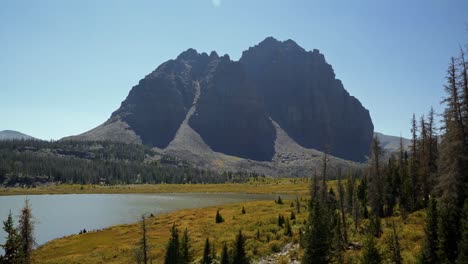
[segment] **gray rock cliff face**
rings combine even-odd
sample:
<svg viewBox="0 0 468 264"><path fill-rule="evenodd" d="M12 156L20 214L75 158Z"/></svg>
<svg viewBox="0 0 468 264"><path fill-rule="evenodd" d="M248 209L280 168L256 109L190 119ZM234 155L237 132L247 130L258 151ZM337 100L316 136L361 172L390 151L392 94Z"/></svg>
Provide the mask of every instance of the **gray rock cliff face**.
<svg viewBox="0 0 468 264"><path fill-rule="evenodd" d="M133 87L119 109L114 112L109 120L102 125L81 135L67 138L82 140L105 139L144 144L164 150L179 135L197 134L197 145L206 144L205 148L221 154L257 161L272 161L278 154L277 125L292 139L281 142L294 142L304 148L322 150L328 145L334 156L353 161L364 161L369 149L373 133L373 126L369 113L356 98L349 95L340 80L336 79L332 67L325 60L324 56L316 50L306 51L291 40L282 42L270 37L244 52L239 61L233 61L226 55L219 57L214 51L210 55L190 49L182 53L174 60L167 61ZM180 128L186 128L185 133L177 133ZM191 142L187 137L177 142ZM187 123L190 127L190 134L187 129Z"/></svg>
<svg viewBox="0 0 468 264"><path fill-rule="evenodd" d="M328 148L333 155L350 160L363 161L368 152L373 133L373 125L369 113L356 98L349 95L340 80L336 79L333 69L325 60L324 56L317 50L307 52L293 41L289 40L282 42L270 37L244 52L240 60L245 67L249 79L253 81L267 108L268 113L288 134L294 140L303 147L324 150Z"/></svg>

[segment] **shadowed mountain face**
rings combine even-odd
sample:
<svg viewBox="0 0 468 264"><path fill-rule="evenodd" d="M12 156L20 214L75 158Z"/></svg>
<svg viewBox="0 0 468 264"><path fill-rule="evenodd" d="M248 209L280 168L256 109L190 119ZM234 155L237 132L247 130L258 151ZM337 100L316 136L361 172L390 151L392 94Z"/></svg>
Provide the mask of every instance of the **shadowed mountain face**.
<svg viewBox="0 0 468 264"><path fill-rule="evenodd" d="M198 100L195 114L190 118L189 123L192 128L197 131L207 144L215 151L235 156L257 160L271 160L275 153L274 148L275 130L271 121L260 98L256 93L254 88L247 78L243 66L238 62L233 62L226 59L222 59L213 73L212 77L204 80L201 84L203 88L200 99Z"/></svg>
<svg viewBox="0 0 468 264"><path fill-rule="evenodd" d="M291 40L280 42L272 38L268 38L256 46L245 51L240 60L245 67L247 73L264 100L268 113L288 134L294 140L303 147L324 150L327 146L333 155L350 160L363 161L368 152L373 132L373 125L368 112L357 99L351 96L344 88L340 80L335 79L335 75L331 65L327 64L323 55L317 50L307 52Z"/></svg>
<svg viewBox="0 0 468 264"><path fill-rule="evenodd" d="M182 121L183 121L192 103L195 94L195 90L193 82L193 76L196 72L196 65L192 65L192 61L186 61L180 59L169 61L163 64L133 87L126 100L122 103L120 108L112 114L112 118L118 118L127 123L134 132L140 137L143 144L163 148L167 146L173 138Z"/></svg>
<svg viewBox="0 0 468 264"><path fill-rule="evenodd" d="M332 154L338 157L356 161L364 161L372 139L373 126L368 112L357 99L348 94L340 81L336 79L332 68L317 50L307 52L291 40L282 42L270 37L244 52L239 62L231 61L228 55L220 57L213 51L210 55L190 49L182 53L175 59L164 63L133 87L126 99L108 121L95 129L69 139L101 140L105 139L129 142L138 142L163 149L169 146L171 142L191 142L175 140L176 135L188 135L177 131L188 127L183 122L188 121L188 124L208 148L219 153L260 161L271 161L277 153L278 145L275 124L285 131L292 140L283 142L294 142L305 148L322 150L329 145Z"/></svg>

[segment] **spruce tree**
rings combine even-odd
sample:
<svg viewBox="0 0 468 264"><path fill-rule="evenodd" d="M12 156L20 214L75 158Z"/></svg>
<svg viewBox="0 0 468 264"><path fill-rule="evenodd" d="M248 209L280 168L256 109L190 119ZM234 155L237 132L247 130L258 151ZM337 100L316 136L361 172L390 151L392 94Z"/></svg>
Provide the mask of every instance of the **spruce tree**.
<svg viewBox="0 0 468 264"><path fill-rule="evenodd" d="M203 254L203 257L200 263L201 264L212 264L213 260L211 251L212 249L208 238L206 238Z"/></svg>
<svg viewBox="0 0 468 264"><path fill-rule="evenodd" d="M360 204L357 197L357 190L355 190L353 196L353 205L352 210L354 225L354 230L356 231L358 227L360 221L361 213Z"/></svg>
<svg viewBox="0 0 468 264"><path fill-rule="evenodd" d="M298 197L296 197L296 204L295 202L296 210L297 214L300 214L301 208L300 202Z"/></svg>
<svg viewBox="0 0 468 264"><path fill-rule="evenodd" d="M354 202L355 186L355 179L353 175L354 174L348 173L346 180L345 202L345 212L349 214L352 214Z"/></svg>
<svg viewBox="0 0 468 264"><path fill-rule="evenodd" d="M277 204L282 205L283 203L283 201L281 197L282 196L278 196L278 199L276 201Z"/></svg>
<svg viewBox="0 0 468 264"><path fill-rule="evenodd" d="M333 232L335 221L330 221L334 215L334 210L330 206L330 193L327 194L327 186L326 182L327 172L327 150L324 154L322 170L322 181L321 186L317 188L316 176L314 180L315 183L311 189L311 197L308 220L306 224L306 233L303 238L304 250L304 255L302 261L303 264L316 263L329 263L333 258ZM321 191L317 195L317 189Z"/></svg>
<svg viewBox="0 0 468 264"><path fill-rule="evenodd" d="M31 256L34 245L36 244L34 236L34 225L33 221L32 210L29 204L29 200L26 198L24 207L22 208L19 220L19 233L21 240L21 256L22 254L24 264L28 264L31 263Z"/></svg>
<svg viewBox="0 0 468 264"><path fill-rule="evenodd" d="M192 251L190 243L190 239L187 228L185 231L184 231L181 243L181 248L180 252L181 264L187 264L192 263L193 256L192 255Z"/></svg>
<svg viewBox="0 0 468 264"><path fill-rule="evenodd" d="M382 263L382 257L380 252L376 245L376 241L372 235L368 235L365 241L364 246L362 252L361 264L378 264Z"/></svg>
<svg viewBox="0 0 468 264"><path fill-rule="evenodd" d="M284 227L285 225L284 235L292 237L293 235L292 228L289 220L287 219L285 219L285 223Z"/></svg>
<svg viewBox="0 0 468 264"><path fill-rule="evenodd" d="M234 245L233 256L233 264L249 264L250 262L246 254L245 249L245 237L243 236L241 231L240 230L237 236L236 235L236 240Z"/></svg>
<svg viewBox="0 0 468 264"><path fill-rule="evenodd" d="M382 175L382 159L383 151L379 140L377 136L374 136L372 143L371 150L371 155L369 167L369 190L368 192L370 205L372 214L380 217L384 217L383 204L384 183Z"/></svg>
<svg viewBox="0 0 468 264"><path fill-rule="evenodd" d="M338 185L339 201L341 216L341 223L340 227L342 227L342 232L345 245L346 244L348 240L347 232L346 217L344 200L345 198L345 192L344 187L341 182L341 171L339 171L338 174Z"/></svg>
<svg viewBox="0 0 468 264"><path fill-rule="evenodd" d="M422 250L421 258L420 263L425 264L435 264L439 263L437 254L438 242L438 219L437 202L435 198L431 198L428 205L427 212L425 230L425 238Z"/></svg>
<svg viewBox="0 0 468 264"><path fill-rule="evenodd" d="M278 216L278 225L281 229L283 227L285 222L285 218L280 214Z"/></svg>
<svg viewBox="0 0 468 264"><path fill-rule="evenodd" d="M178 230L175 225L174 223L171 229L171 236L168 243L166 250L165 259L164 263L167 264L179 264L180 260L180 247Z"/></svg>
<svg viewBox="0 0 468 264"><path fill-rule="evenodd" d="M458 256L456 262L458 264L468 264L468 199L466 199L464 205L464 207L461 220L460 230L461 234L461 238L459 242L458 243Z"/></svg>
<svg viewBox="0 0 468 264"><path fill-rule="evenodd" d="M220 223L224 222L224 219L221 215L219 211L218 209L215 217L215 221L216 223Z"/></svg>
<svg viewBox="0 0 468 264"><path fill-rule="evenodd" d="M457 244L461 236L460 227L460 220L464 201L467 196L466 185L468 181L468 177L466 171L468 171L468 151L466 123L466 117L468 114L464 107L464 85L459 79L460 71L457 67L455 58L452 58L447 73L447 83L445 86L447 96L444 100L446 108L444 112L444 124L445 134L443 135L440 147L438 167L439 168L437 190L438 192L442 193L440 203L439 240L439 252L438 256L440 261L454 262L458 256L457 249Z"/></svg>
<svg viewBox="0 0 468 264"><path fill-rule="evenodd" d="M330 214L326 205L322 202L318 201L314 201L310 209L309 216L307 223L306 233L304 237L304 256L302 260L302 264L321 263L329 263L333 257L333 232L330 218Z"/></svg>
<svg viewBox="0 0 468 264"><path fill-rule="evenodd" d="M418 200L418 196L420 192L419 177L419 161L418 156L419 156L418 139L417 135L418 129L416 118L414 113L411 124L412 125L411 130L412 135L411 142L411 148L410 171L410 175L411 199L411 206L412 204L411 212L417 209Z"/></svg>
<svg viewBox="0 0 468 264"><path fill-rule="evenodd" d="M338 213L337 215L336 213L335 220L336 224L334 230L334 235L333 239L335 243L333 251L334 251L334 258L336 263L342 263L344 262L343 253L345 249L346 243L344 239L344 234L342 234L342 227L341 218Z"/></svg>
<svg viewBox="0 0 468 264"><path fill-rule="evenodd" d="M392 234L389 246L390 252L390 258L393 264L401 264L403 263L403 259L401 255L401 247L396 229L395 223L393 221L392 226Z"/></svg>
<svg viewBox="0 0 468 264"><path fill-rule="evenodd" d="M140 247L137 252L137 263L141 263L145 264L149 263L148 248L147 235L147 231L145 217L146 216L142 215L141 219L142 237L139 243L140 245Z"/></svg>
<svg viewBox="0 0 468 264"><path fill-rule="evenodd" d="M357 189L357 197L360 203L360 207L362 208L362 215L366 220L368 217L368 212L367 208L368 204L368 194L367 196L368 190L368 184L367 177L368 176L364 175Z"/></svg>
<svg viewBox="0 0 468 264"><path fill-rule="evenodd" d="M296 219L296 215L295 215L294 211L291 211L290 218L291 221Z"/></svg>
<svg viewBox="0 0 468 264"><path fill-rule="evenodd" d="M0 263L21 263L22 257L20 249L21 249L21 239L18 233L16 228L14 226L13 219L11 211L10 211L6 221L3 221L3 229L7 235L5 243L1 246L4 251L4 255L0 257Z"/></svg>
<svg viewBox="0 0 468 264"><path fill-rule="evenodd" d="M224 243L221 256L221 264L228 264L230 263L229 259L229 255L228 250L226 243Z"/></svg>
<svg viewBox="0 0 468 264"><path fill-rule="evenodd" d="M459 216L456 209L452 204L442 203L440 207L440 214L438 224L438 259L440 263L454 263L457 257L457 243L459 239L460 230L459 229Z"/></svg>

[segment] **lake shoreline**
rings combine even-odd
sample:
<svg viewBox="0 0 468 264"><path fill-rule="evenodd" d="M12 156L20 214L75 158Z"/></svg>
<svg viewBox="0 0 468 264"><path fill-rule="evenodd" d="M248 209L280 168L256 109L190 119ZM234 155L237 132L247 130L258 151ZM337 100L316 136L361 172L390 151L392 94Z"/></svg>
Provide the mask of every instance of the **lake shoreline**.
<svg viewBox="0 0 468 264"><path fill-rule="evenodd" d="M146 194L169 193L229 193L252 194L280 194L303 195L309 192L308 184L308 179L304 178L271 178L269 179L255 180L242 183L203 184L140 184L118 185L91 185L69 184L63 184L44 186L40 186L32 188L11 187L0 189L0 196L24 195L63 194L133 194L142 193Z"/></svg>
<svg viewBox="0 0 468 264"><path fill-rule="evenodd" d="M289 215L291 209L288 202L295 200L295 197L285 197L285 204L276 204L274 200L257 200L240 202L226 203L213 206L185 209L155 215L147 218L148 235L151 246L151 254L158 263L162 261L170 233L170 227L174 224L181 230L188 229L193 243L194 256L201 256L204 242L207 236L213 241L217 251L221 253L221 247L225 242L230 245L234 240L235 235L241 228L248 237L253 237L257 228L270 230L276 226L276 221L271 222L271 216L276 219L277 214ZM114 225L98 230L94 230L85 234L76 234L53 239L38 247L33 254L36 263L72 263L86 260L90 263L130 263L133 259L133 249L140 238L140 223L136 221L132 223ZM297 228L300 226L294 225L295 233L293 238L282 236L276 240L272 234L267 234L273 238L271 243L276 243L281 247L293 241L298 242L299 236ZM270 254L270 244L264 240L259 246L258 256L250 256L255 258ZM213 219L218 209L225 219L224 223L216 224ZM307 214L299 214L298 223L306 219ZM242 206L248 211L245 215L241 213Z"/></svg>

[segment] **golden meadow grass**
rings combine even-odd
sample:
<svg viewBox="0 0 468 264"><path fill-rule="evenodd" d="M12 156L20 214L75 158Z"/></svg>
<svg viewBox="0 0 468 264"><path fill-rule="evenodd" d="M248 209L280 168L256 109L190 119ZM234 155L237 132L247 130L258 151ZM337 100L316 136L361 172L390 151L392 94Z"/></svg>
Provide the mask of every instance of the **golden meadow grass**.
<svg viewBox="0 0 468 264"><path fill-rule="evenodd" d="M290 242L297 243L299 239L299 231L307 217L306 202L309 185L306 180L298 179L268 179L261 183L252 181L247 183L237 184L189 185L169 185L155 186L151 185L131 186L119 186L114 188L98 186L85 186L84 189L107 190L101 193L130 193L130 190L141 193L147 193L157 190L161 192L198 192L284 193L299 197L302 206L300 214L296 214L296 221L292 221L293 233L292 238L284 234L284 229L279 228L277 223L278 215L282 213L287 219L295 208L291 206L292 200L284 199L284 205L277 204L273 201L257 201L222 205L212 207L182 210L147 218L147 224L151 255L156 263L162 263L166 245L170 235L170 229L174 223L178 227L180 234L187 228L192 242L193 252L196 259L201 257L204 244L207 237L214 242L219 255L224 242L230 247L234 241L236 233L240 230L247 236L246 248L249 255L254 259L274 253ZM140 223L115 226L81 235L74 235L54 240L38 248L34 253L35 263L135 263L135 250L141 237ZM396 222L402 248L402 253L405 263L415 263L417 254L420 250L424 233L423 229L425 213L417 212L408 216L406 223L399 216L381 220L385 231L383 235L378 241L380 247L384 249L390 233L390 223ZM363 229L367 221L363 221L356 232L350 225L350 241L355 241L361 243L364 239ZM348 250L345 255L349 263L355 263L358 259L361 252L357 250ZM65 192L81 188L77 186L58 186L55 191ZM226 222L215 224L215 217L218 208ZM300 249L291 253L298 257L303 253ZM241 214L242 206L245 206L246 214ZM337 182L331 182L328 186L335 186ZM261 238L257 239L257 229L260 233Z"/></svg>

